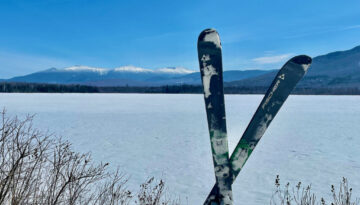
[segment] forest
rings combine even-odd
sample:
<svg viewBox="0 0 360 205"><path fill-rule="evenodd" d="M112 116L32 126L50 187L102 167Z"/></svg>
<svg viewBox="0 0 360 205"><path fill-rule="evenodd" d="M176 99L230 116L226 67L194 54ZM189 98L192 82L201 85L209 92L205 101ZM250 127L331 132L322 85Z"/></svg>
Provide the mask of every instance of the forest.
<svg viewBox="0 0 360 205"><path fill-rule="evenodd" d="M5 93L158 93L181 94L199 94L203 92L201 85L171 85L152 87L128 86L106 87L99 87L83 85L50 84L30 83L18 83L2 82L0 85L0 92ZM296 87L292 93L302 95L360 95L360 89L357 87L318 87L314 88L308 87ZM244 86L224 86L224 94L265 94L267 87L257 86L248 87Z"/></svg>

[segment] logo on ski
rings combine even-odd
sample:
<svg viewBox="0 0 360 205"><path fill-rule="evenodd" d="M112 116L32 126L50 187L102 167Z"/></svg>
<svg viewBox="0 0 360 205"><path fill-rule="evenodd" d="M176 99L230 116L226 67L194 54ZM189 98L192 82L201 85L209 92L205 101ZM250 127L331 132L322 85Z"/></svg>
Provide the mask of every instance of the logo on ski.
<svg viewBox="0 0 360 205"><path fill-rule="evenodd" d="M279 76L280 79L285 80L285 74L283 74Z"/></svg>

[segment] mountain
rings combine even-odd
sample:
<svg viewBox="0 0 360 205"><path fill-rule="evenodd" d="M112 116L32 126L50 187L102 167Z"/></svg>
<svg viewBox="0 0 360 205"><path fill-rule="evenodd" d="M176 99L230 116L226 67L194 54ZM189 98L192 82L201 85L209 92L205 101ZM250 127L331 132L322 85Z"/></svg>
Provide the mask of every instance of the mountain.
<svg viewBox="0 0 360 205"><path fill-rule="evenodd" d="M196 85L201 85L200 73L181 67L172 67L156 69L154 70L131 66L126 66L113 69L97 68L85 66L75 66L62 69L53 68L23 76L11 78L6 81L11 82L43 83L60 84L79 84L95 86L150 86L173 85L185 84ZM250 70L246 71L224 71L224 81L227 82L258 76L269 72L271 71L257 70Z"/></svg>
<svg viewBox="0 0 360 205"><path fill-rule="evenodd" d="M311 68L304 79L300 85L304 87L314 86L315 85L319 87L360 87L360 45L350 50L334 52L314 58Z"/></svg>
<svg viewBox="0 0 360 205"><path fill-rule="evenodd" d="M174 77L169 79L163 80L153 81L154 85L178 85L182 84L195 85L201 85L201 81L200 74L199 72L195 72L190 74L189 74L178 77ZM247 70L243 71L237 70L232 70L230 71L224 71L223 76L224 83L225 82L231 82L231 81L244 79L261 75L267 73L271 72L271 70Z"/></svg>
<svg viewBox="0 0 360 205"><path fill-rule="evenodd" d="M179 67L169 68L162 68L154 70L141 68L132 66L126 66L113 69L97 68L85 66L75 66L62 69L53 68L43 71L38 72L23 76L11 78L6 81L11 82L18 82L41 83L71 84L92 84L96 82L102 82L106 81L113 82L116 84L124 84L131 83L135 84L138 82L145 82L150 81L150 83L152 79L167 79L193 73L194 71Z"/></svg>
<svg viewBox="0 0 360 205"><path fill-rule="evenodd" d="M313 62L307 73L304 78L300 81L297 87L300 88L360 88L360 45L352 49L344 51L339 51L330 53L313 58ZM265 87L269 86L278 71L273 71L268 73L250 78L245 79L231 82L225 85L230 86L255 87L253 86Z"/></svg>
<svg viewBox="0 0 360 205"><path fill-rule="evenodd" d="M180 67L171 67L152 70L133 66L125 66L113 69L97 68L85 66L74 66L62 69L52 68L47 70L9 79L5 81L10 82L45 83L60 84L78 84L96 86L140 86L144 87L170 85L181 85L185 84L192 85L200 85L201 81L199 72ZM308 72L298 85L297 88L324 88L328 89L337 88L360 88L360 45L350 50L333 52L313 58L313 62ZM225 86L230 87L246 87L250 88L259 87L268 87L277 73L277 70L256 70L236 71L224 71L224 78Z"/></svg>

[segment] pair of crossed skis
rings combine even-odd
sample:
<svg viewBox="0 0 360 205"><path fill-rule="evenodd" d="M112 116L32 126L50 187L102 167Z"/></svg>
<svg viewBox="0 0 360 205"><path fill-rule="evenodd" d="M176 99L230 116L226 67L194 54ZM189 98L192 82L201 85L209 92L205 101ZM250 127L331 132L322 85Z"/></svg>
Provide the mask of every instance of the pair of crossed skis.
<svg viewBox="0 0 360 205"><path fill-rule="evenodd" d="M303 78L313 59L305 55L296 56L291 59L280 69L256 111L230 158L229 155L226 126L225 109L223 87L223 77L221 44L219 36L215 29L206 29L199 34L198 43L198 56L202 81L210 138L216 182L204 204L210 204L233 205L232 189L231 186L259 141L264 134L269 125L289 95L296 85Z"/></svg>

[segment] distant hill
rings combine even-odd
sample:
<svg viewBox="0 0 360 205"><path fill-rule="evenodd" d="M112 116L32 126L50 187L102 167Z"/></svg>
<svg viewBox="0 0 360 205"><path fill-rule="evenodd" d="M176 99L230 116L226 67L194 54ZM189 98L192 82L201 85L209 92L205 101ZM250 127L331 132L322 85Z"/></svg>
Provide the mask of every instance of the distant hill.
<svg viewBox="0 0 360 205"><path fill-rule="evenodd" d="M304 87L316 86L319 87L360 87L360 45L350 50L334 52L314 58L312 66L308 73L300 85Z"/></svg>
<svg viewBox="0 0 360 205"><path fill-rule="evenodd" d="M5 80L7 82L13 82L59 84L75 84L99 87L115 87L119 86L144 87L191 85L197 86L201 84L200 73L181 67L162 68L153 70L131 66L127 66L111 69L98 68L83 66L74 66L62 69L52 68L47 70ZM337 93L355 93L347 90L360 88L360 45L350 50L334 52L313 58L313 62L308 72L298 85L297 88L307 89L306 93L311 93L308 89L320 89L322 93L330 92L326 89L337 89ZM246 70L244 71L234 70L224 72L224 81L226 87L238 87L235 92L239 92L238 88L253 90L258 88L262 91L268 87L277 73L277 70Z"/></svg>
<svg viewBox="0 0 360 205"><path fill-rule="evenodd" d="M200 74L199 72L196 72L182 76L178 77L176 77L164 80L153 81L152 85L158 85L156 86L167 85L179 85L183 84L194 85L201 85L201 81ZM247 70L243 71L237 70L233 70L229 71L224 71L223 76L223 77L224 82L231 82L231 81L244 79L261 75L271 72L273 70Z"/></svg>
<svg viewBox="0 0 360 205"><path fill-rule="evenodd" d="M193 85L200 85L201 81L199 72L177 67L173 68L163 68L154 70L141 68L132 66L128 66L112 69L96 68L84 66L75 66L67 68L59 69L53 68L23 76L16 77L6 80L8 82L42 83L59 84L78 84L94 86L151 86L174 85L186 84ZM272 71L256 70L249 70L245 71L224 71L224 81L227 82L244 79L261 75Z"/></svg>
<svg viewBox="0 0 360 205"><path fill-rule="evenodd" d="M308 72L305 76L299 83L297 87L300 88L360 88L360 45L350 50L333 52L331 53L313 58L313 62ZM237 81L235 81L225 84L228 86L244 86L248 87L261 86L269 86L275 76L277 71L274 71L258 76Z"/></svg>

